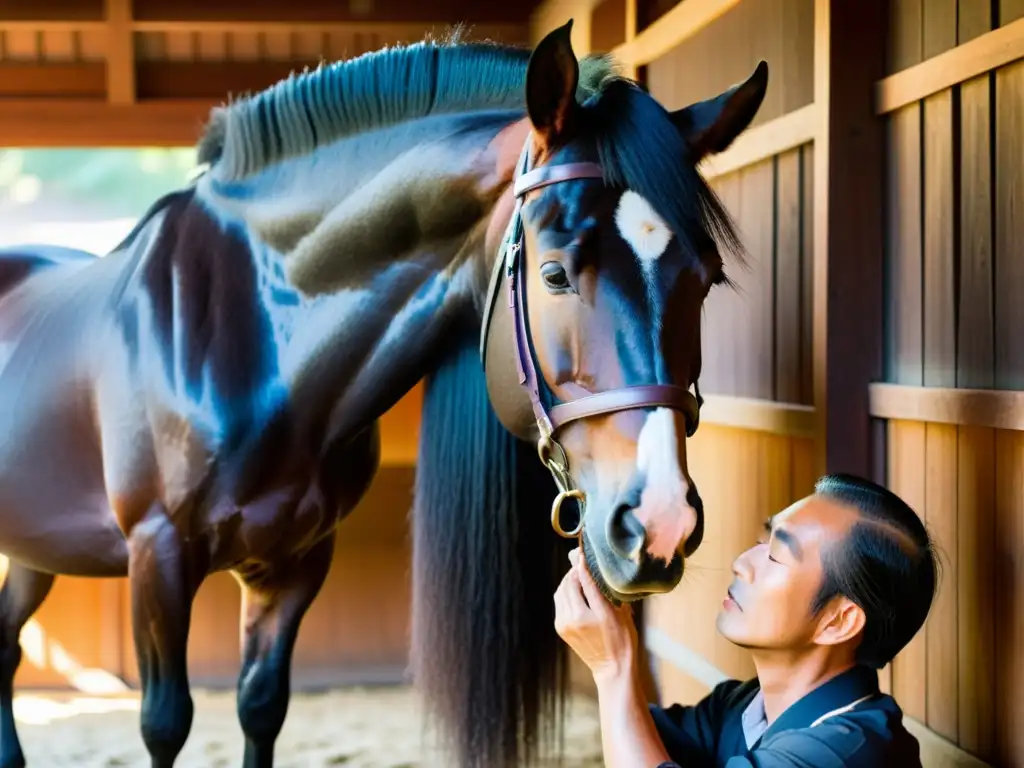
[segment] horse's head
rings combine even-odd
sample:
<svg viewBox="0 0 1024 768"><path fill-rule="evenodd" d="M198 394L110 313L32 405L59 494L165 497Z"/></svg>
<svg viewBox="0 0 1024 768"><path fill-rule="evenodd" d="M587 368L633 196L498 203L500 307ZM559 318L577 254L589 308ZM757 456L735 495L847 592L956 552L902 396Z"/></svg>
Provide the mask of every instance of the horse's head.
<svg viewBox="0 0 1024 768"><path fill-rule="evenodd" d="M683 559L699 547L703 529L702 502L687 469L685 439L697 426L699 395L693 396L701 367L700 317L708 290L725 279L718 246L722 237L735 244L728 217L697 172L696 164L708 154L722 151L747 127L764 99L768 68L762 62L747 81L711 99L669 113L637 85L615 77L588 83L571 48L568 25L551 33L535 50L528 69L526 91L531 134L517 173L518 212L506 238L513 254L495 274L482 343L490 397L500 421L517 436L537 442L565 497L585 498L581 542L591 570L608 596L624 601L674 588L683 573ZM555 529L566 535L565 508L553 511Z"/></svg>

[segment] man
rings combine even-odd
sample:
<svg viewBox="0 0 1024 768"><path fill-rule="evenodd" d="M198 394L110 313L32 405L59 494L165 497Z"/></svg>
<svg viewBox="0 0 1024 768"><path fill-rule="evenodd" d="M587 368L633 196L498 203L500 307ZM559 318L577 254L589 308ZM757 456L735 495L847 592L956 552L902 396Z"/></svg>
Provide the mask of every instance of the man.
<svg viewBox="0 0 1024 768"><path fill-rule="evenodd" d="M888 663L919 631L930 609L937 579L934 549L920 519L899 497L877 484L847 475L830 475L816 482L815 493L769 519L762 540L734 560L734 577L717 618L717 631L731 642L750 651L757 675L752 681L724 681L695 706L649 707L641 690L636 663L637 635L629 606L613 607L601 594L576 550L570 556L573 565L555 594L556 630L592 671L598 691L605 760L608 768L639 768L709 766L779 768L875 768L891 765L907 768L921 765L917 741L903 728L901 710L892 698L879 692L876 670Z"/></svg>

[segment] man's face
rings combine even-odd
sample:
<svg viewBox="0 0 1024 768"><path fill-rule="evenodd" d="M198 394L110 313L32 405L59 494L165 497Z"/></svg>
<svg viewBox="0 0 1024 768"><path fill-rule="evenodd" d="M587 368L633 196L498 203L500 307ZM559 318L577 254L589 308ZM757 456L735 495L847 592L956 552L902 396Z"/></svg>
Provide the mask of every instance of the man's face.
<svg viewBox="0 0 1024 768"><path fill-rule="evenodd" d="M857 518L854 511L843 505L813 495L795 503L769 520L758 544L741 554L733 563L734 577L717 618L717 629L724 638L741 647L757 650L797 650L807 647L819 639L824 617L811 615L812 606L823 582L824 570L822 556L832 546L840 545Z"/></svg>

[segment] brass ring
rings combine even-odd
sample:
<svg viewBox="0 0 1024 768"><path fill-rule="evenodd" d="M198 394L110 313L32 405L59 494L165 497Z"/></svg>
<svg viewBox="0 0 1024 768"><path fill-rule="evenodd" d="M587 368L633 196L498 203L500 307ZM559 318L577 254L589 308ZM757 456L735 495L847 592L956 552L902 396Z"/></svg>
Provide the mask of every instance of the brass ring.
<svg viewBox="0 0 1024 768"><path fill-rule="evenodd" d="M561 490L553 501L551 512L551 520L552 526L556 533L565 538L574 538L578 536L583 528L583 523L584 513L582 504L585 500L585 494L579 489ZM568 498L576 498L580 503L580 518L578 524L573 530L568 532L563 529L560 522L560 508L563 501Z"/></svg>

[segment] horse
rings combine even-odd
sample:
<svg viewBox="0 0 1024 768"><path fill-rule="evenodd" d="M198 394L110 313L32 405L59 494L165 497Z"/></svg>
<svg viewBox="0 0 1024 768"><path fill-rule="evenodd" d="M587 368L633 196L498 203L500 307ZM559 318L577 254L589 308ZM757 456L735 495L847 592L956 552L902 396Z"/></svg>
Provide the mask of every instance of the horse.
<svg viewBox="0 0 1024 768"><path fill-rule="evenodd" d="M379 417L422 379L425 389L415 493L410 514L414 540L411 668L454 765L492 767L530 763L558 737L567 684L566 651L554 632L552 594L577 544L606 596L622 603L673 589L701 538L704 509L686 466L685 439L698 427L701 307L711 288L726 283L726 251L744 258L733 223L697 169L703 158L725 149L753 120L767 88L767 66L719 95L670 113L604 55L577 57L570 44L571 20L531 48L431 38L308 70L212 110L197 146L201 174L153 203L121 244L101 258L70 249L25 246L0 252L0 424L0 549L11 561L0 596L0 767L25 766L11 707L21 628L44 601L57 575L129 578L133 636L141 683L140 732L154 767L173 766L194 718L185 658L192 600L206 575L228 569L242 589L241 666L236 691L246 767L270 766L289 702L292 652L302 620L327 575L341 523L367 490L380 463Z"/></svg>

